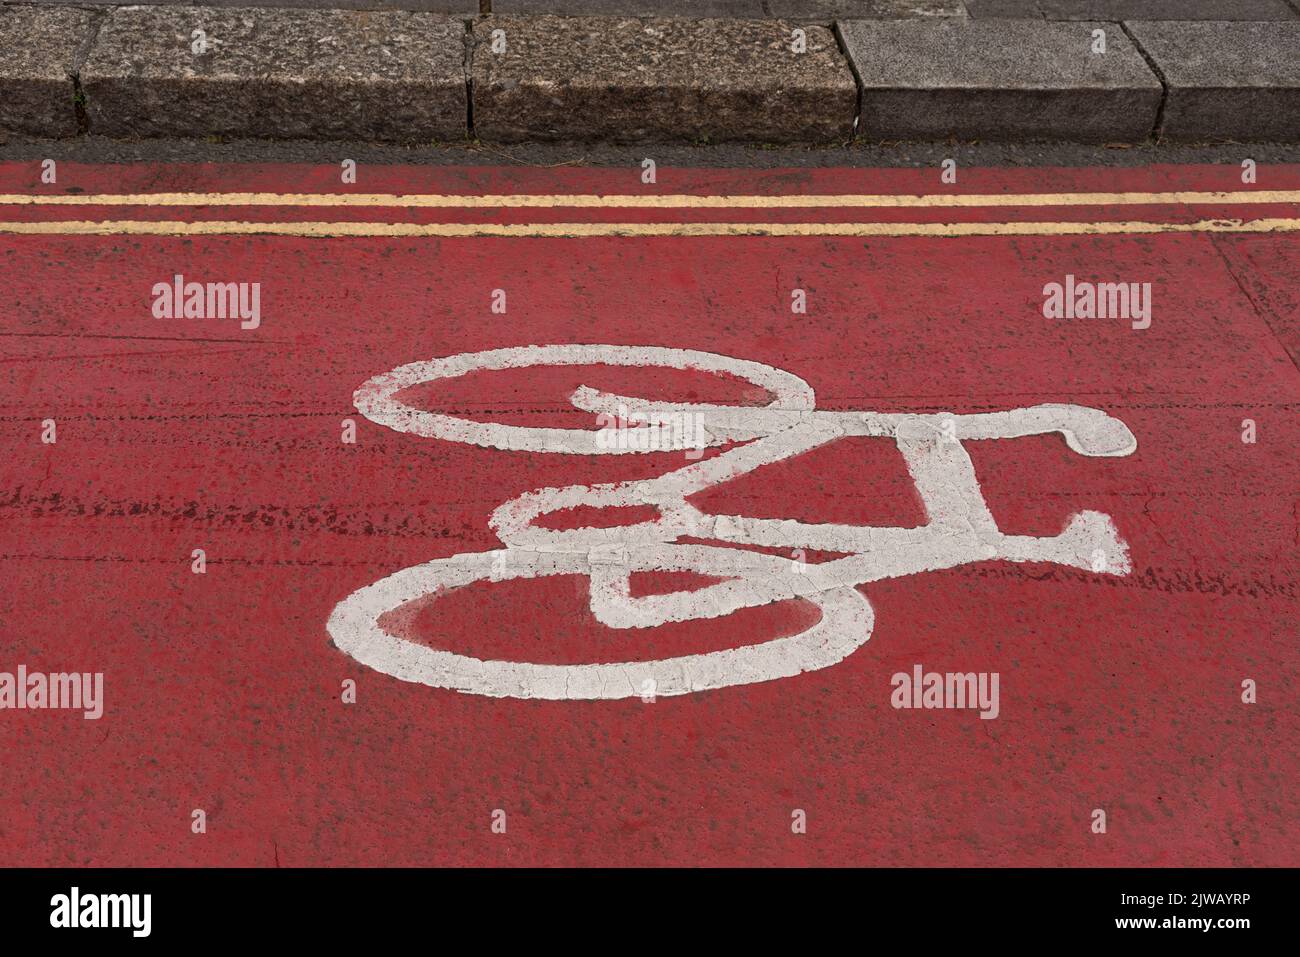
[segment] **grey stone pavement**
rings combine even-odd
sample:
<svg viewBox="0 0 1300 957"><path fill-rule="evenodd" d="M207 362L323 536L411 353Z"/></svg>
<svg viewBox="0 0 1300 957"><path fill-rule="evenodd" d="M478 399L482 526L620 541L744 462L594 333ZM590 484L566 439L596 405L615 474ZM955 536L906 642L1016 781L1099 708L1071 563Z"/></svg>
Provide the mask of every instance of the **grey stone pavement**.
<svg viewBox="0 0 1300 957"><path fill-rule="evenodd" d="M1217 20L1268 21L1300 19L1300 0L204 0L204 6L392 10L464 14L469 13L746 18L778 18L796 21L828 23L838 19L906 19L919 17L989 19L1038 19L1072 21L1167 20ZM79 7L121 5L124 0L0 0L0 5L15 3L60 4ZM140 4L173 3L177 0L133 0Z"/></svg>
<svg viewBox="0 0 1300 957"><path fill-rule="evenodd" d="M648 142L834 145L909 141L1139 143L1300 142L1300 0L263 0L215 0L206 4L95 4L95 0L0 0L0 141L7 135L355 140L415 146L458 142ZM384 6L365 13L336 9L342 4Z"/></svg>

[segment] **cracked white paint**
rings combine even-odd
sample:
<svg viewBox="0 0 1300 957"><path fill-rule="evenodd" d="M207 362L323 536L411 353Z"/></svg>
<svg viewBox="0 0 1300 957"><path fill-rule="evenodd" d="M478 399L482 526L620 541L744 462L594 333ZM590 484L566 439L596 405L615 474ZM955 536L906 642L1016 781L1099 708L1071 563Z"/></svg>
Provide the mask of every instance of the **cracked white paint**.
<svg viewBox="0 0 1300 957"><path fill-rule="evenodd" d="M963 442L1061 432L1072 451L1089 456L1125 456L1136 450L1136 439L1122 422L1095 408L1057 404L971 415L817 411L812 387L793 374L762 364L693 350L603 345L551 345L503 349L411 363L367 381L354 394L355 407L370 420L402 432L506 450L587 455L639 453L636 443L600 443L598 430L537 428L477 422L407 406L396 395L410 386L482 370L571 365L675 368L734 375L764 389L773 397L765 407L649 402L580 387L570 398L576 408L610 414L624 406L644 415L690 413L703 416L709 446L743 443L650 480L536 489L497 507L489 522L506 548L436 560L407 568L355 592L336 607L326 625L336 645L363 664L399 679L476 694L549 699L613 699L639 696L647 679L661 696L772 680L833 665L865 643L873 632L873 610L856 585L989 559L1050 562L1121 575L1130 571L1127 547L1107 515L1089 510L1072 516L1059 536L1006 536L990 513ZM414 599L480 582L571 574L589 577L591 612L608 627L633 629L729 615L741 609L799 597L819 606L821 620L797 635L728 650L649 661L565 665L483 660L432 648L383 631L380 617ZM767 465L852 435L893 439L901 451L925 507L928 523L918 528L850 526L703 513L685 500L689 496ZM655 506L658 519L615 528L546 529L534 524L543 515L580 506L603 507ZM631 598L630 574L648 571L688 571L725 580L696 590ZM733 546L768 546L848 553L842 558L813 565ZM720 541L722 546L677 543L682 536Z"/></svg>

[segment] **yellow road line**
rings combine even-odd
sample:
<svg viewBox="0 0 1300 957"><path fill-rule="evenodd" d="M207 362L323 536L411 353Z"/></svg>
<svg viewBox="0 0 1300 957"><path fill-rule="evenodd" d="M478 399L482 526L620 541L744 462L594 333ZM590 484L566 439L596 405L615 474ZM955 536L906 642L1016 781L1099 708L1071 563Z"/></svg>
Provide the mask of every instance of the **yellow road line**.
<svg viewBox="0 0 1300 957"><path fill-rule="evenodd" d="M831 223L603 223L529 223L523 224L463 223L301 222L86 220L28 222L0 222L0 233L36 235L265 235L307 237L547 237L694 236L831 236L854 237L1095 235L1179 233L1255 233L1300 231L1300 218L1263 218L1252 220L1204 220L1186 223L1166 223L1133 221L1071 222L1003 222L909 223L905 222Z"/></svg>
<svg viewBox="0 0 1300 957"><path fill-rule="evenodd" d="M933 195L845 194L837 195L688 195L503 194L495 195L424 194L339 194L317 193L216 192L48 195L0 194L0 205L43 206L283 206L453 208L615 208L683 209L706 208L927 208L1022 207L1199 204L1300 204L1300 189L1215 192L1129 192Z"/></svg>

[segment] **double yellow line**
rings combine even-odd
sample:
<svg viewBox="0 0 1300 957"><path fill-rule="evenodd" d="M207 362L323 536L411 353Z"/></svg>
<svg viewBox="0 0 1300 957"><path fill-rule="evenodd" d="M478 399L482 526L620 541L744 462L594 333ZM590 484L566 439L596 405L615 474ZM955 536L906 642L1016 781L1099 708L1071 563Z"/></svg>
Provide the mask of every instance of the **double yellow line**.
<svg viewBox="0 0 1300 957"><path fill-rule="evenodd" d="M687 237L734 236L802 237L811 236L852 237L944 237L1070 235L1109 235L1175 233L1264 233L1300 231L1300 218L1266 218L1253 220L1204 220L1186 223L1127 221L1073 222L838 223L756 223L734 222L710 223L534 223L512 224L337 222L296 222L139 220L0 222L0 233L48 235L145 235L172 236L266 235L317 238L342 237L389 237L396 238L539 237L566 238L683 236Z"/></svg>
<svg viewBox="0 0 1300 957"><path fill-rule="evenodd" d="M914 195L868 194L787 195L461 194L198 192L50 195L0 194L0 206L99 207L293 207L502 209L936 209L1152 206L1235 206L1300 204L1300 190L1251 190L1247 191L1204 191ZM1204 219L1188 222L1117 221L887 222L597 222L519 223L269 222L226 220L100 220L0 221L0 233L47 235L269 235L307 237L450 237L765 236L833 236L850 237L1092 235L1168 233L1300 232L1300 218L1263 217L1254 219Z"/></svg>

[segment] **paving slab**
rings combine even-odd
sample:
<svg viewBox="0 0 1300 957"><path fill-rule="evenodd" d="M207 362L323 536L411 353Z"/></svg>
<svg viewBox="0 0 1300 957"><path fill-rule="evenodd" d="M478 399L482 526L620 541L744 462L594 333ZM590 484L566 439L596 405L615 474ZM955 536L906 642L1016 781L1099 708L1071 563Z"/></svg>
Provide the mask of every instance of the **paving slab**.
<svg viewBox="0 0 1300 957"><path fill-rule="evenodd" d="M475 134L484 140L503 141L568 139L625 142L668 141L834 142L851 138L857 91L851 71L829 28L803 25L807 49L793 52L796 24L775 20L494 17L479 20L473 26L472 90ZM503 52L494 52L494 39L505 42Z"/></svg>
<svg viewBox="0 0 1300 957"><path fill-rule="evenodd" d="M843 21L838 26L863 87L860 135L869 140L945 139L976 140L1069 140L1083 142L1136 142L1148 138L1153 131L1162 93L1161 84L1117 24L990 20L928 20L924 21ZM1094 29L1106 30L1106 53L1092 51Z"/></svg>
<svg viewBox="0 0 1300 957"><path fill-rule="evenodd" d="M1168 90L1160 135L1182 141L1261 140L1293 140L1300 136L1300 23L1226 23L1135 21L1126 26L1163 76Z"/></svg>
<svg viewBox="0 0 1300 957"><path fill-rule="evenodd" d="M973 18L982 18L1121 21L1129 19L1222 20L1288 20L1300 16L1286 0L1146 0L964 0L968 15Z"/></svg>
<svg viewBox="0 0 1300 957"><path fill-rule="evenodd" d="M542 15L664 17L709 18L728 17L760 19L770 15L762 0L493 0L491 13L508 15L517 14Z"/></svg>
<svg viewBox="0 0 1300 957"><path fill-rule="evenodd" d="M1066 20L1128 20L1133 19L1241 21L1287 20L1296 18L1296 11L1284 0L1037 0L1037 5L1047 19Z"/></svg>
<svg viewBox="0 0 1300 957"><path fill-rule="evenodd" d="M1036 0L965 0L966 13L972 18L996 18L1027 19L1042 18L1042 13Z"/></svg>
<svg viewBox="0 0 1300 957"><path fill-rule="evenodd" d="M243 8L257 7L315 9L400 10L477 15L480 11L479 0L206 0L200 5L210 7ZM65 5L81 7L108 7L123 6L122 0L0 0L0 4L36 2L41 5ZM176 0L136 0L130 5L176 5Z"/></svg>
<svg viewBox="0 0 1300 957"><path fill-rule="evenodd" d="M116 9L107 17L81 73L91 131L113 136L197 136L220 135L272 138L369 139L390 142L420 142L463 137L466 131L465 26L461 20L428 13L136 6ZM203 30L207 50L195 53L195 30Z"/></svg>
<svg viewBox="0 0 1300 957"><path fill-rule="evenodd" d="M0 130L55 137L74 135L78 129L73 79L78 58L83 52L101 15L74 8L0 7Z"/></svg>
<svg viewBox="0 0 1300 957"><path fill-rule="evenodd" d="M766 11L773 16L792 20L825 21L856 18L903 19L922 17L965 17L967 12L961 0L766 0Z"/></svg>

